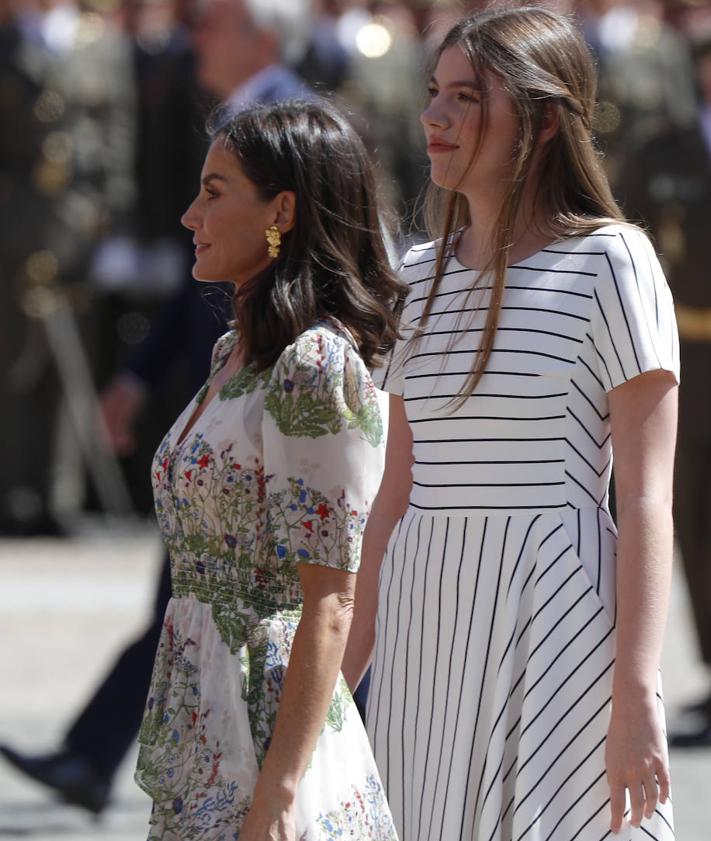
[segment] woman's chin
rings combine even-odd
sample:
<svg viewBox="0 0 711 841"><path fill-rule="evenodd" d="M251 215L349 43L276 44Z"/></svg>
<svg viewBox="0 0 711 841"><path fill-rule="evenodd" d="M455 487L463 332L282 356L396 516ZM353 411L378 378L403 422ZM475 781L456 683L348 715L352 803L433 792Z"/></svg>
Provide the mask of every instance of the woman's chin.
<svg viewBox="0 0 711 841"><path fill-rule="evenodd" d="M213 276L217 273L210 271L204 267L200 266L197 261L192 268L192 276L196 281L208 283L213 282L222 282L224 278Z"/></svg>
<svg viewBox="0 0 711 841"><path fill-rule="evenodd" d="M435 186L447 190L455 190L457 185L457 179L453 177L451 172L443 171L438 167L432 166L430 173L430 179Z"/></svg>

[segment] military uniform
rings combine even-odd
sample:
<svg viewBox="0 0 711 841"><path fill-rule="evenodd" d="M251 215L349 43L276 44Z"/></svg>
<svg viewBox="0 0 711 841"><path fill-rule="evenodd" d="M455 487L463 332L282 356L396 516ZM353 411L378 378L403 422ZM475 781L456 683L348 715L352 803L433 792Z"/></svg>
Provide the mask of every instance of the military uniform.
<svg viewBox="0 0 711 841"><path fill-rule="evenodd" d="M126 213L132 202L134 127L133 105L134 95L130 46L100 15L75 13L71 42L56 50L42 40L41 33L30 19L12 18L0 28L0 210L4 222L0 229L0 367L3 373L0 385L0 438L3 450L3 470L0 474L0 530L26 532L42 530L49 517L48 504L54 425L60 389L39 315L52 306L51 289L62 288L79 311L88 305L85 280L95 245L119 215ZM63 9L71 16L72 6Z"/></svg>
<svg viewBox="0 0 711 841"><path fill-rule="evenodd" d="M708 385L711 372L711 260L708 255L711 239L711 150L699 128L693 127L687 130L673 129L636 150L625 168L626 177L622 183L626 211L630 217L643 219L654 233L674 295L681 343L681 367L682 373L675 483L675 522L703 660L711 667L711 390Z"/></svg>

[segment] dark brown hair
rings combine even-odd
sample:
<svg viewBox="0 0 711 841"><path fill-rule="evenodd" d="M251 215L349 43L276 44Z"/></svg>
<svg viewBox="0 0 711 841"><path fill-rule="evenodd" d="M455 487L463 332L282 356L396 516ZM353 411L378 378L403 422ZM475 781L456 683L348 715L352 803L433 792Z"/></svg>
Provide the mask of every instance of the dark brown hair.
<svg viewBox="0 0 711 841"><path fill-rule="evenodd" d="M393 311L405 288L390 267L381 229L374 176L363 144L344 116L324 101L298 101L253 107L221 122L213 135L236 155L242 170L266 201L286 190L296 193L295 227L284 235L279 255L267 270L240 286L235 295L235 322L244 348L245 364L254 363L259 371L272 365L287 345L321 318L333 317L343 323L353 335L367 366L382 364L382 357L398 337L397 320Z"/></svg>
<svg viewBox="0 0 711 841"><path fill-rule="evenodd" d="M574 23L565 16L540 7L491 9L465 18L450 30L432 60L433 70L443 51L454 46L464 51L479 81L491 73L499 77L511 98L519 123L518 138L512 154L512 177L508 183L496 225L491 259L478 278L479 285L486 276L492 287L485 327L470 375L453 403L458 406L474 391L485 370L493 346L499 320L514 223L520 210L523 191L532 170L536 143L551 105L559 118L559 131L540 150L539 177L536 201L545 214L550 232L558 238L583 235L606 223L625 221L611 191L590 133L596 94L596 74L591 55ZM430 235L440 239L435 266L435 278L423 312L418 335L428 320L449 257L454 251L457 230L470 224L468 203L461 193L431 184L426 198L425 217ZM480 85L482 116L479 138L471 157L473 164L488 126L488 106L486 84Z"/></svg>

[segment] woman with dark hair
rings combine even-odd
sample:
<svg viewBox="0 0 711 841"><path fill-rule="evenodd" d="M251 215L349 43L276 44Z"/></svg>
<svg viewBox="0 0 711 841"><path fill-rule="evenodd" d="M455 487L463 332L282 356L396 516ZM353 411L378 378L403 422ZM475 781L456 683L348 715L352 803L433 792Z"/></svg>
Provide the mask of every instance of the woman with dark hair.
<svg viewBox="0 0 711 841"><path fill-rule="evenodd" d="M589 52L569 19L539 7L492 10L464 19L449 32L435 57L429 85L430 102L422 117L431 165L433 230L440 237L407 253L402 271L410 289L403 311L403 340L396 345L383 385L391 394L387 468L366 532L344 675L356 686L375 645L367 725L398 833L408 841L597 841L621 830L624 839L672 839L668 762L657 676L672 560L671 496L678 371L678 345L671 297L653 249L642 231L626 223L610 192L591 138L596 78ZM606 503L614 450L619 539Z"/></svg>
<svg viewBox="0 0 711 841"><path fill-rule="evenodd" d="M342 115L320 104L293 103L256 108L233 117L214 136L203 169L199 194L182 219L195 236L195 279L233 282L235 289L234 326L215 346L210 377L167 434L154 458L153 479L159 526L170 553L173 595L168 607L139 740L138 783L153 799L150 839L210 841L349 837L390 841L396 837L364 729L339 670L347 636L362 533L382 475L388 411L368 372L398 335L392 309L402 288L391 271L381 238L373 178L363 146Z"/></svg>

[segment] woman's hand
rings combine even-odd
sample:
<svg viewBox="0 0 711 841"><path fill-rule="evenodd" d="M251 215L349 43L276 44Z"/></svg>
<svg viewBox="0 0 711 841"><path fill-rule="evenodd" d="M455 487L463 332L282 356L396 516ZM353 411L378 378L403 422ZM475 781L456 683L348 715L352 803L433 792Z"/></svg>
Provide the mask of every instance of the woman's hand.
<svg viewBox="0 0 711 841"><path fill-rule="evenodd" d="M619 704L614 703L607 736L605 754L607 778L610 787L611 805L611 830L616 833L621 829L625 810L625 789L629 792L631 809L630 823L638 828L643 816L650 819L659 803L665 803L670 793L670 778L667 746L660 722L656 702L654 693L650 698Z"/></svg>
<svg viewBox="0 0 711 841"><path fill-rule="evenodd" d="M239 833L239 841L297 841L295 822L293 812L293 798L280 797L276 795L269 796L260 792L258 783L250 810Z"/></svg>

